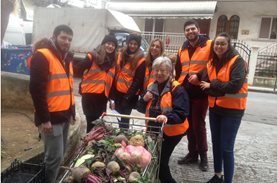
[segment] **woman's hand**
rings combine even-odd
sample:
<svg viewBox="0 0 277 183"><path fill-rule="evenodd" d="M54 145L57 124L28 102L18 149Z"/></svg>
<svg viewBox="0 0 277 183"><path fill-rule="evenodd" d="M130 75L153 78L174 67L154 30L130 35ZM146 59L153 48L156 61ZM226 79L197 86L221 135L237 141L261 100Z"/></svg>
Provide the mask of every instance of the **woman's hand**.
<svg viewBox="0 0 277 183"><path fill-rule="evenodd" d="M210 83L203 81L201 81L200 86L200 88L203 90L211 88L210 87Z"/></svg>
<svg viewBox="0 0 277 183"><path fill-rule="evenodd" d="M200 84L200 80L199 82L198 78L196 74L193 74L189 76L188 80L191 84L195 85L199 85Z"/></svg>
<svg viewBox="0 0 277 183"><path fill-rule="evenodd" d="M153 99L154 96L153 95L151 92L147 91L147 93L143 96L143 100L146 102L151 101L149 100Z"/></svg>
<svg viewBox="0 0 277 183"><path fill-rule="evenodd" d="M163 123L167 123L168 118L164 115L158 115L156 118L156 122Z"/></svg>

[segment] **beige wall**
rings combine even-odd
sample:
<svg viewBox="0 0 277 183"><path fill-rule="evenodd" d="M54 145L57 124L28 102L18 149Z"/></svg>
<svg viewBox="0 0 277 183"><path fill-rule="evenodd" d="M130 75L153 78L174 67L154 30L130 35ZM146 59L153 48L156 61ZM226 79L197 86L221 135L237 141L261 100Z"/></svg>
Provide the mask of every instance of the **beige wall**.
<svg viewBox="0 0 277 183"><path fill-rule="evenodd" d="M277 16L277 0L272 0L258 1L254 0L252 1L231 2L229 1L218 1L216 11L210 25L210 30L209 35L211 39L215 37L216 32L217 20L220 15L224 14L229 18L233 15L238 15L240 18L240 23L239 28L238 39L244 41L251 47L262 48L277 41L275 40L262 40L258 38L260 29L261 19L262 16ZM164 32L183 33L183 23L187 20L184 16L180 18L172 19L167 19L164 24ZM142 31L144 30L144 18L135 18L135 20L139 26ZM242 30L249 30L249 35L241 35Z"/></svg>

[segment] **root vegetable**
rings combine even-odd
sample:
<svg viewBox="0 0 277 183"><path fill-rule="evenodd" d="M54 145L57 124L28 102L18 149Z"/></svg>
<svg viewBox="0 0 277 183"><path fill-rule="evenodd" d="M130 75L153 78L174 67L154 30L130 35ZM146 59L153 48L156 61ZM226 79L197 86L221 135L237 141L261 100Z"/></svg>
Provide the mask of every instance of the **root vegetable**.
<svg viewBox="0 0 277 183"><path fill-rule="evenodd" d="M129 144L135 146L143 146L143 148L145 144L144 143L144 139L142 135L138 134L136 135L131 137L130 141L129 139Z"/></svg>
<svg viewBox="0 0 277 183"><path fill-rule="evenodd" d="M126 144L128 144L128 140L126 136L122 134L117 135L114 139L114 142L117 143L122 143L123 140Z"/></svg>
<svg viewBox="0 0 277 183"><path fill-rule="evenodd" d="M115 161L112 161L107 164L107 169L114 175L119 172L120 168L119 164Z"/></svg>
<svg viewBox="0 0 277 183"><path fill-rule="evenodd" d="M125 148L123 147L116 150L114 154L115 156L124 162L128 164L130 163L133 164L137 165L141 168L144 169L150 162L152 157L150 153L143 147L141 146L135 146L129 145Z"/></svg>
<svg viewBox="0 0 277 183"><path fill-rule="evenodd" d="M137 172L132 172L129 176L128 181L131 183L133 183L138 182L141 177L139 173Z"/></svg>
<svg viewBox="0 0 277 183"><path fill-rule="evenodd" d="M66 169L71 171L72 175L73 178L76 182L81 183L82 179L86 179L88 175L90 172L90 170L86 167L79 167L71 168L63 166L61 166L61 168Z"/></svg>
<svg viewBox="0 0 277 183"><path fill-rule="evenodd" d="M102 182L101 178L95 175L91 174L89 174L87 178L87 183L102 183Z"/></svg>
<svg viewBox="0 0 277 183"><path fill-rule="evenodd" d="M91 166L91 169L94 170L98 168L103 169L104 169L106 165L102 162L98 161L94 162Z"/></svg>

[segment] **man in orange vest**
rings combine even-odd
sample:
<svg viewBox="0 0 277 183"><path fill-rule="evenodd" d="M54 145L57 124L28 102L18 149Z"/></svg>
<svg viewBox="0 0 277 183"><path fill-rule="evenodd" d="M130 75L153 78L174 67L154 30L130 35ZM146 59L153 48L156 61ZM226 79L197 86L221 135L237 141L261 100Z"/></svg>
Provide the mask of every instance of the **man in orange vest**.
<svg viewBox="0 0 277 183"><path fill-rule="evenodd" d="M60 163L63 161L64 153L66 149L67 138L70 119L75 116L75 112L73 90L73 83L72 54L69 53L69 50L73 36L73 32L71 28L66 25L59 25L54 30L52 38L49 39L48 45L44 48L38 49L32 58L30 70L30 91L33 101L35 109L35 123L41 133L44 144L44 151L45 157L44 157L46 172L46 183L55 183L59 170Z"/></svg>
<svg viewBox="0 0 277 183"><path fill-rule="evenodd" d="M207 171L208 167L207 154L208 146L207 148L207 143L206 126L205 119L208 106L207 95L200 89L199 85L199 81L197 75L198 74L205 69L209 58L211 46L211 40L208 40L208 38L200 34L200 29L198 23L194 20L188 20L184 25L184 33L187 40L185 41L183 45L179 50L177 57L175 69L176 69L176 80L184 86L189 95L190 103L190 113L188 118L189 122L188 139L188 147L189 153L184 157L178 161L178 164L184 164L197 163L199 154L201 161L198 167L203 171Z"/></svg>

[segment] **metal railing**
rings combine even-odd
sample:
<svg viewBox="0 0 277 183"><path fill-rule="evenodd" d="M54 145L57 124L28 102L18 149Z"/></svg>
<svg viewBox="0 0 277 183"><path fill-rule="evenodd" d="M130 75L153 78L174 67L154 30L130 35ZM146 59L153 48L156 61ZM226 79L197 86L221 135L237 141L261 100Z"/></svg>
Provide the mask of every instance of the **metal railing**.
<svg viewBox="0 0 277 183"><path fill-rule="evenodd" d="M277 43L274 43L262 49L258 52L257 64L256 67L255 76L261 77L276 78L277 78Z"/></svg>
<svg viewBox="0 0 277 183"><path fill-rule="evenodd" d="M233 46L239 53L243 59L247 62L247 63L249 67L250 58L251 54L251 50L249 46L243 41L239 40L233 40L231 41Z"/></svg>
<svg viewBox="0 0 277 183"><path fill-rule="evenodd" d="M149 46L152 39L158 38L162 40L165 44L165 53L168 54L177 54L178 50L183 44L184 41L186 40L184 35L183 33L179 33L161 32L143 32L142 35L142 37L148 42ZM237 49L241 56L249 63L251 51L246 43L240 40L232 40L232 42L233 46Z"/></svg>
<svg viewBox="0 0 277 183"><path fill-rule="evenodd" d="M182 33L178 33L160 32L144 32L143 31L142 36L148 43L150 45L151 40L158 38L162 40L165 44L165 53L168 54L177 54L178 50L181 46L185 40L184 34Z"/></svg>

